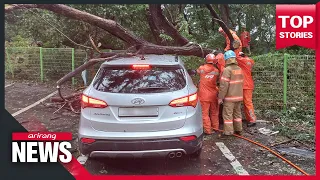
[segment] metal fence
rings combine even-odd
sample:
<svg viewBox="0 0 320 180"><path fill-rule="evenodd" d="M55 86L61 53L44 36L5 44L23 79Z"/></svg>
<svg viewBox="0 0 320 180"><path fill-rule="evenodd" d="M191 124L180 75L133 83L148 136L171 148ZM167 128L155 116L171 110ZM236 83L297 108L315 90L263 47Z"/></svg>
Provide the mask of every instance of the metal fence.
<svg viewBox="0 0 320 180"><path fill-rule="evenodd" d="M255 88L253 96L253 101L257 114L264 114L270 111L294 110L309 115L314 115L315 95L315 55L299 55L277 54L269 54L252 57L255 61L255 65L252 72L255 84ZM55 81L82 64L87 60L87 52L80 50L69 48L23 48L11 47L6 49L6 53L5 70L6 78L35 80L44 82L53 80ZM191 68L198 67L198 64L203 62L199 59L189 59L185 64ZM83 85L82 75L78 75L69 82L74 85ZM88 74L88 78L89 84L99 65L94 67L89 69Z"/></svg>
<svg viewBox="0 0 320 180"><path fill-rule="evenodd" d="M255 88L253 96L253 100L257 114L266 114L267 112L274 111L288 110L297 111L305 115L313 116L315 112L315 55L300 55L278 54L267 54L269 55L264 55L253 57L255 64L252 74L255 82Z"/></svg>
<svg viewBox="0 0 320 180"><path fill-rule="evenodd" d="M5 54L6 58L5 65L5 72L6 78L36 80L43 82L48 81L56 81L82 64L87 60L87 52L82 50L76 50L72 48L40 48L36 47L34 48L13 47L9 48L6 48ZM81 74L69 81L74 85L78 83L82 83Z"/></svg>

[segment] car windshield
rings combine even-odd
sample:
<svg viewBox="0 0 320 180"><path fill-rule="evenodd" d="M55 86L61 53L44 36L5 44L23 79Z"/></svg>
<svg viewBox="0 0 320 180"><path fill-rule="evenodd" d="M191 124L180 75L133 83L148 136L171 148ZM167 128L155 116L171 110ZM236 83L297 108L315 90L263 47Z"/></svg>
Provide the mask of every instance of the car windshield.
<svg viewBox="0 0 320 180"><path fill-rule="evenodd" d="M133 69L129 66L104 66L106 67L101 67L93 83L94 88L99 91L115 93L155 93L176 91L182 89L186 86L186 82L185 78L184 71L180 66L154 66L150 69L144 70L139 70Z"/></svg>

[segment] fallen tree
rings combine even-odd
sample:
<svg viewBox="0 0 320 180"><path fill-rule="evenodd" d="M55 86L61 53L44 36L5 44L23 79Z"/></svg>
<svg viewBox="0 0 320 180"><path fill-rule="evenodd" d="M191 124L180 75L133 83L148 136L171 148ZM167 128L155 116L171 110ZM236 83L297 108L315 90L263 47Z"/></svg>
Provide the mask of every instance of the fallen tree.
<svg viewBox="0 0 320 180"><path fill-rule="evenodd" d="M5 7L5 13L9 13L15 10L20 9L25 9L36 8L48 10L60 15L73 19L85 22L98 27L105 30L109 33L125 42L129 46L136 46L138 51L143 46L144 53L153 54L174 54L188 56L194 56L203 57L203 51L205 55L211 52L213 49L206 48L202 48L197 45L192 43L192 45L187 47L183 46L189 43L191 43L181 35L179 33L170 22L166 20L161 11L160 5L149 5L149 10L153 20L154 20L156 26L160 29L159 26L163 29L165 33L172 37L181 46L163 46L154 44L146 41L140 38L135 35L129 30L123 27L118 23L116 21L99 17L86 12L82 11L76 9L65 5L59 4L12 4L12 5ZM215 19L220 19L219 24L226 32L230 39L233 39L227 27L216 14L214 10L211 8L210 12L215 14Z"/></svg>
<svg viewBox="0 0 320 180"><path fill-rule="evenodd" d="M137 36L132 32L125 28L115 21L110 19L105 19L100 17L74 8L61 4L12 4L5 7L5 13L9 13L15 10L22 9L28 10L34 8L47 10L66 17L72 19L88 23L92 25L100 28L106 31L115 37L120 39L125 43L127 47L131 47L124 53L106 53L100 52L98 48L94 43L93 39L89 36L90 41L93 49L99 53L99 56L91 59L85 64L81 65L72 72L68 73L57 82L57 87L59 91L60 99L66 102L74 102L71 99L75 96L70 96L67 98L62 95L60 89L62 84L71 78L97 63L100 62L112 60L116 58L135 56L146 54L167 54L204 57L213 50L211 48L203 47L197 43L191 42L186 38L181 35L171 22L169 22L163 14L160 4L150 4L146 14L148 15L150 29L153 32L154 36L159 36L160 30L172 38L176 46L166 46L149 42ZM218 16L210 4L206 4L214 20L220 25L232 42L233 38L227 26ZM158 43L161 39L157 39Z"/></svg>

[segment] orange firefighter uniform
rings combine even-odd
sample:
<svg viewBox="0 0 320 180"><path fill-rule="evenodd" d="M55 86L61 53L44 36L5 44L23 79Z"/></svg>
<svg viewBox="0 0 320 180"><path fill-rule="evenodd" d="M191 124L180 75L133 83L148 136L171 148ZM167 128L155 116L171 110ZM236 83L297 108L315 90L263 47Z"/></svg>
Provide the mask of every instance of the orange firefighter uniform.
<svg viewBox="0 0 320 180"><path fill-rule="evenodd" d="M240 36L241 41L242 45L242 47L248 48L246 47L248 47L251 40L250 33L247 31L243 31Z"/></svg>
<svg viewBox="0 0 320 180"><path fill-rule="evenodd" d="M216 55L217 61L218 59L217 66L219 70L220 70L220 72L221 76L225 66L225 62L223 53L220 53Z"/></svg>
<svg viewBox="0 0 320 180"><path fill-rule="evenodd" d="M254 113L254 108L252 100L252 96L254 87L254 83L251 72L254 65L254 60L245 55L241 52L240 53L237 57L237 62L239 67L242 69L244 77L243 86L243 99L245 116L247 121L253 123L257 122L256 121L256 117Z"/></svg>
<svg viewBox="0 0 320 180"><path fill-rule="evenodd" d="M200 80L198 93L200 102L202 107L202 113L204 132L206 134L211 134L212 132L212 128L218 129L219 127L219 121L218 117L219 113L219 109L217 97L218 93L217 85L217 81L219 78L219 71L215 66L214 64L210 63L210 65L207 61L207 63L201 66L197 69L197 71L200 76ZM206 58L206 60L209 55L213 55L210 57L214 57L214 55L213 54L209 54Z"/></svg>
<svg viewBox="0 0 320 180"><path fill-rule="evenodd" d="M236 33L235 31L231 30L230 31L230 32L234 39L234 41L238 41L240 45L239 46L237 49L234 49L235 54L239 54L237 53L242 52L242 44L240 39ZM225 51L231 50L230 40L226 33L223 31L221 27L219 29L220 34L221 32L224 37L225 37L226 41L226 46L224 50Z"/></svg>
<svg viewBox="0 0 320 180"><path fill-rule="evenodd" d="M223 100L223 109L224 131L224 135L230 135L234 133L234 132L238 133L242 132L242 120L241 109L240 107L243 100L243 74L241 68L237 64L236 58L228 58L226 62L226 66L220 80L220 85L219 92L218 96L219 100Z"/></svg>
<svg viewBox="0 0 320 180"><path fill-rule="evenodd" d="M221 78L225 65L224 54L222 53L218 53L216 56L216 57L218 61L217 66L220 72L219 80ZM223 123L223 119L222 114L223 106L221 103L219 106L219 123Z"/></svg>

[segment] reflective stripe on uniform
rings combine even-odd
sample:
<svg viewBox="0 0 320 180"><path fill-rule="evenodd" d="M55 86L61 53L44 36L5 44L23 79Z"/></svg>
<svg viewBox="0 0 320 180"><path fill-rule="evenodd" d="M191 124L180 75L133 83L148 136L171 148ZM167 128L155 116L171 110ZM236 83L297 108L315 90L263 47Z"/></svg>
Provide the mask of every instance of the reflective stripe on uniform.
<svg viewBox="0 0 320 180"><path fill-rule="evenodd" d="M229 82L231 80L229 78L221 77L221 81L222 80Z"/></svg>
<svg viewBox="0 0 320 180"><path fill-rule="evenodd" d="M211 71L211 72L207 74L214 75L218 75L219 73L215 71Z"/></svg>
<svg viewBox="0 0 320 180"><path fill-rule="evenodd" d="M239 97L235 96L233 97L226 97L225 100L243 100L243 97L241 96L237 96Z"/></svg>
<svg viewBox="0 0 320 180"><path fill-rule="evenodd" d="M242 83L244 81L242 80L236 80L228 82L231 84Z"/></svg>
<svg viewBox="0 0 320 180"><path fill-rule="evenodd" d="M239 122L243 121L242 120L241 118L237 118L235 119L234 120L234 121Z"/></svg>
<svg viewBox="0 0 320 180"><path fill-rule="evenodd" d="M224 120L224 123L227 124L232 124L233 122L233 120Z"/></svg>

